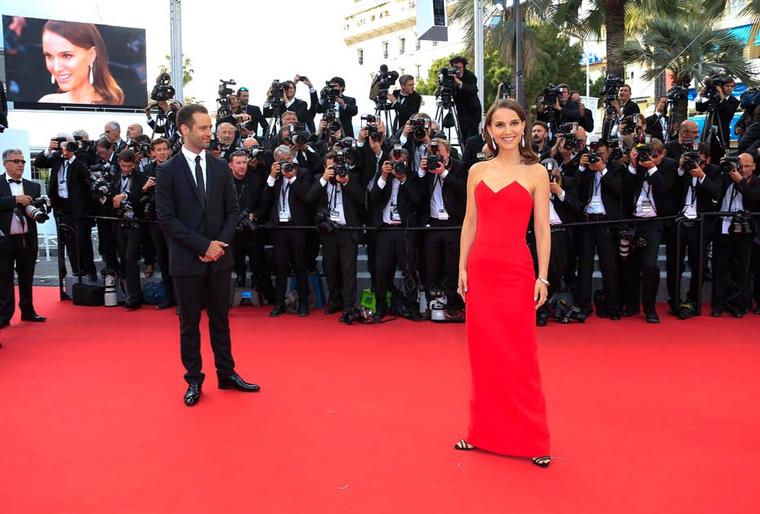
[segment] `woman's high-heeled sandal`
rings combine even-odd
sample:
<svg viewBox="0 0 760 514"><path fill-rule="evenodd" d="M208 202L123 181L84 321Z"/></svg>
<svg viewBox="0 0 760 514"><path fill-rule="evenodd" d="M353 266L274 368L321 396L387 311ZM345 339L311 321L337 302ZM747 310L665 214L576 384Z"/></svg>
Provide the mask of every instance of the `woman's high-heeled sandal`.
<svg viewBox="0 0 760 514"><path fill-rule="evenodd" d="M454 448L457 450L466 451L470 451L475 449L477 448L466 441L466 440L462 439L455 444Z"/></svg>

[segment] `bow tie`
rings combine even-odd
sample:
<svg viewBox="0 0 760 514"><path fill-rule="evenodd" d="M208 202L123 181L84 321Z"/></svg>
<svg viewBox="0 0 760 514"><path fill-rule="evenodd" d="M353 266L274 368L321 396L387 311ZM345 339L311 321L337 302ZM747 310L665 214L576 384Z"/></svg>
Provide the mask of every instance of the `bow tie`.
<svg viewBox="0 0 760 514"><path fill-rule="evenodd" d="M22 180L11 179L7 180L11 183L21 184L22 182Z"/></svg>

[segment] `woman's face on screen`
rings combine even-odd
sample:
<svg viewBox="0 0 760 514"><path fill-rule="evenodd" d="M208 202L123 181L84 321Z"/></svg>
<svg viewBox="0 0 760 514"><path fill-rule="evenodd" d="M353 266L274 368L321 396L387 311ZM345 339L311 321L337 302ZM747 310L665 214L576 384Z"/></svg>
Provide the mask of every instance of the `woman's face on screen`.
<svg viewBox="0 0 760 514"><path fill-rule="evenodd" d="M51 74L62 91L71 91L89 82L89 69L96 56L94 48L87 49L75 45L58 34L48 31L44 31L42 39L43 52L47 69Z"/></svg>

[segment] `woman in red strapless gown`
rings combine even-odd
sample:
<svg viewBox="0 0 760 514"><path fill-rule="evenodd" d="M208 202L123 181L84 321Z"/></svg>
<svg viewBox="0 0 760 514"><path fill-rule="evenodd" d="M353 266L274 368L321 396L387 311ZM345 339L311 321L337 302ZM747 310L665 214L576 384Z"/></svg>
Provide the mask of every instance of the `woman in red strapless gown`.
<svg viewBox="0 0 760 514"><path fill-rule="evenodd" d="M465 297L467 309L466 328L472 374L472 391L469 434L454 447L461 450L480 449L500 454L532 458L535 464L544 467L549 466L549 436L536 352L535 310L547 300L547 276L550 246L548 175L525 140L530 141L525 114L518 104L510 100L502 100L493 105L486 116L484 136L494 157L471 168L468 180L468 204L461 239L460 274L460 293ZM526 244L526 233L532 211L539 263L539 276L535 276L530 252Z"/></svg>

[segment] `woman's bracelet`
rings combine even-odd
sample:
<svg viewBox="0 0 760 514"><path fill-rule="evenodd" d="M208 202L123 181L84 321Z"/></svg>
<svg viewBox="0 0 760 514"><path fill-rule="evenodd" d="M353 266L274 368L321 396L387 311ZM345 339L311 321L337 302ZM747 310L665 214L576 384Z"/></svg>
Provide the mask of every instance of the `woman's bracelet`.
<svg viewBox="0 0 760 514"><path fill-rule="evenodd" d="M537 277L537 280L544 284L545 286L549 287L550 284L548 280L541 277Z"/></svg>

